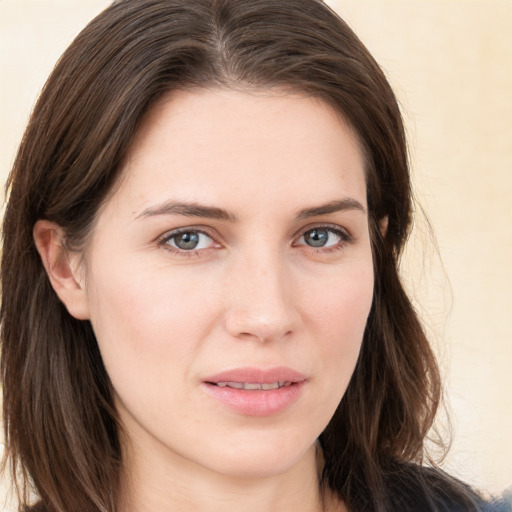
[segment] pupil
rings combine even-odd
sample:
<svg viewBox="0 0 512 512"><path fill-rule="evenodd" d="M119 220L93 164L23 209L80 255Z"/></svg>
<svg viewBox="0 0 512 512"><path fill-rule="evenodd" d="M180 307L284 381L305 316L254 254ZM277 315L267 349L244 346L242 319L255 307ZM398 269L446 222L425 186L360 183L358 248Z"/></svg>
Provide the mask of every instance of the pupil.
<svg viewBox="0 0 512 512"><path fill-rule="evenodd" d="M320 229L314 229L308 232L307 232L305 236L305 240L307 244L313 247L323 247L327 243L328 239L328 231Z"/></svg>
<svg viewBox="0 0 512 512"><path fill-rule="evenodd" d="M188 250L194 249L199 243L199 234L192 232L187 232L181 234L177 236L175 240L176 246L181 249Z"/></svg>

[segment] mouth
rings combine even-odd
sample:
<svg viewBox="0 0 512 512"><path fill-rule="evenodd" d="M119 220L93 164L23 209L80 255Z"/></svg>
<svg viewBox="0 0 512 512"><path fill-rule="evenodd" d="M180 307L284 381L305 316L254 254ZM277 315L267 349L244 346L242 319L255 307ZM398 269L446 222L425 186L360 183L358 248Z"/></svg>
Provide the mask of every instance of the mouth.
<svg viewBox="0 0 512 512"><path fill-rule="evenodd" d="M233 412L246 416L272 416L285 411L293 405L302 395L308 379L302 374L287 367L277 367L269 369L243 368L222 372L203 381L204 389L210 397Z"/></svg>
<svg viewBox="0 0 512 512"><path fill-rule="evenodd" d="M297 371L287 367L275 367L266 369L249 367L244 367L225 371L209 377L204 380L205 383L216 387L252 391L270 391L288 387L306 381L306 376Z"/></svg>
<svg viewBox="0 0 512 512"><path fill-rule="evenodd" d="M288 381L279 381L267 383L249 382L242 382L224 381L219 382L208 382L206 383L223 388L241 389L251 391L267 391L274 390L290 386L295 383Z"/></svg>

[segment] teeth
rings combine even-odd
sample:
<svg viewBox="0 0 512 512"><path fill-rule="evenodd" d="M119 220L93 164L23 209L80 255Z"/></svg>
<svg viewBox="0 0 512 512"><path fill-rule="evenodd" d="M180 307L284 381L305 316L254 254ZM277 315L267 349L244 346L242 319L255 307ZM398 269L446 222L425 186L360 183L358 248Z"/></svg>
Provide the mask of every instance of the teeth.
<svg viewBox="0 0 512 512"><path fill-rule="evenodd" d="M248 390L261 390L262 388L262 384L256 383L244 383L243 385L243 389Z"/></svg>
<svg viewBox="0 0 512 512"><path fill-rule="evenodd" d="M271 390L280 388L291 385L291 382L287 381L277 381L279 382L267 383L259 383L237 382L219 382L215 384L219 387L228 387L236 389L253 390Z"/></svg>

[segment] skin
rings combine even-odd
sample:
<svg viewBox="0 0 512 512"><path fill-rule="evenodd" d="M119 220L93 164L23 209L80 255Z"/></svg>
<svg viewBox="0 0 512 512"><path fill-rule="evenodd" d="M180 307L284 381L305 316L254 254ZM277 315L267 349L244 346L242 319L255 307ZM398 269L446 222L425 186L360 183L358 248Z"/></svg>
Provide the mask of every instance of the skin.
<svg viewBox="0 0 512 512"><path fill-rule="evenodd" d="M100 211L83 254L65 252L61 228L47 221L38 221L33 234L54 288L73 316L92 321L105 365L114 386L118 410L125 429L122 510L142 512L157 510L293 512L341 509L342 505L328 494L322 506L318 482L317 439L332 416L345 391L356 363L373 295L372 257L368 225L363 157L354 134L338 114L321 101L282 91L248 92L216 89L175 93L155 106L147 117L125 161L120 182ZM264 368L286 365L307 377L297 400L279 413L261 417L239 414L205 393L203 380L212 374L245 366ZM169 208L170 201L212 207L226 211L225 218L214 218L207 211L198 216L185 209ZM200 238L196 250L179 249L176 228ZM315 227L323 238L323 246L311 247Z"/></svg>

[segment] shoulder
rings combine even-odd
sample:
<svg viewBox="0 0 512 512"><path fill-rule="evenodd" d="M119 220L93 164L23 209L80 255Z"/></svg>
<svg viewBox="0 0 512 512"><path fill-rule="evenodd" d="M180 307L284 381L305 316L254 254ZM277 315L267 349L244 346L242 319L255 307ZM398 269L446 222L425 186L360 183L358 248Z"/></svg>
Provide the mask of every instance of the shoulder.
<svg viewBox="0 0 512 512"><path fill-rule="evenodd" d="M449 475L441 469L408 464L403 466L396 467L386 475L386 486L388 490L388 497L391 510L409 510L417 512L512 512L511 504L503 499L485 500L479 492L463 482Z"/></svg>
<svg viewBox="0 0 512 512"><path fill-rule="evenodd" d="M487 502L482 510L484 512L512 512L512 486L504 492L502 497L493 499Z"/></svg>

